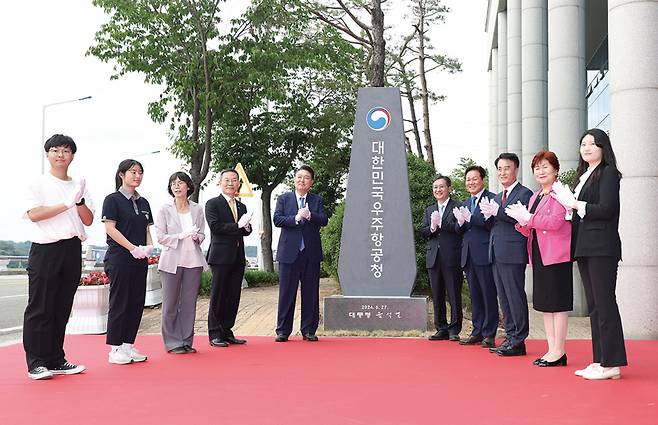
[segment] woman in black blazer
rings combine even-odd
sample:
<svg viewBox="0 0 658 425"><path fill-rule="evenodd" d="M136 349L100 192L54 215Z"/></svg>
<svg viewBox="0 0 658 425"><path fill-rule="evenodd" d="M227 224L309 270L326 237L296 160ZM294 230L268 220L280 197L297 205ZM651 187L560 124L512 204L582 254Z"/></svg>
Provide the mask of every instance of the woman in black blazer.
<svg viewBox="0 0 658 425"><path fill-rule="evenodd" d="M619 367L627 364L622 325L615 294L618 263L621 258L621 243L618 230L620 206L619 193L621 174L617 169L615 156L608 135L600 129L589 129L582 135L580 146L580 157L576 175L578 181L573 195L560 193L556 196L563 205L573 209L573 237L572 246L574 257L577 261L585 291L592 328L593 363L581 370L574 373L587 379L617 379L621 376Z"/></svg>

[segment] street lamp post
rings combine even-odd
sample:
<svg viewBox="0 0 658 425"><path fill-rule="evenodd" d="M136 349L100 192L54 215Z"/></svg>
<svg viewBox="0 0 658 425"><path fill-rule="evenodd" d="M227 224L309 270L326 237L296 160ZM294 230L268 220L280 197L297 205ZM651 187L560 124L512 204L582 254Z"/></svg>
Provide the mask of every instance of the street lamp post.
<svg viewBox="0 0 658 425"><path fill-rule="evenodd" d="M92 96L85 96L85 97L58 102L42 105L42 134L40 150L41 154L41 173L43 174L45 170L45 153L43 150L43 145L45 142L45 119L46 109L51 106L59 105L63 104L76 102L91 99Z"/></svg>

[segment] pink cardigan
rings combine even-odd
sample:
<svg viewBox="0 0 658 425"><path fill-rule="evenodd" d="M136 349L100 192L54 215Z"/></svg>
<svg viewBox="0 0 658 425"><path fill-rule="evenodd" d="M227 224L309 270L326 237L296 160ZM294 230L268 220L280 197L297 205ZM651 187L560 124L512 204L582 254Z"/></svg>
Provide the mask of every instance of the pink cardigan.
<svg viewBox="0 0 658 425"><path fill-rule="evenodd" d="M571 261L571 222L565 219L566 209L557 201L549 195L544 196L541 200L535 212L526 226L515 225L516 230L528 238L527 246L530 262L532 265L532 229L535 229L540 252L541 252L542 262L544 266ZM532 206L541 191L537 191L531 198L528 205Z"/></svg>

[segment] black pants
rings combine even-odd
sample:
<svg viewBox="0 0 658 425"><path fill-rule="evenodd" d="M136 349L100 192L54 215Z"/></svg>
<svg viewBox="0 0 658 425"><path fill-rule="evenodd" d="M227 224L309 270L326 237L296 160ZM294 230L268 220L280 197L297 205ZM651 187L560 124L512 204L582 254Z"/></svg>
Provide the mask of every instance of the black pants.
<svg viewBox="0 0 658 425"><path fill-rule="evenodd" d="M448 266L441 263L440 258L437 258L433 267L427 269L429 277L433 302L434 312L434 324L437 331L448 331L450 335L457 335L461 332L463 315L461 295L462 289L462 273L460 267L456 266ZM447 312L446 305L446 292L451 311L449 323L446 318Z"/></svg>
<svg viewBox="0 0 658 425"><path fill-rule="evenodd" d="M134 343L140 324L144 307L148 266L144 259L143 264L105 264L105 271L110 280L110 292L106 344L118 346L127 343Z"/></svg>
<svg viewBox="0 0 658 425"><path fill-rule="evenodd" d="M217 338L222 339L234 336L232 329L235 323L240 301L242 281L244 275L245 265L244 261L237 261L232 264L211 264L212 276L212 281L211 296L209 305L208 322L208 335L210 340Z"/></svg>
<svg viewBox="0 0 658 425"><path fill-rule="evenodd" d="M28 370L41 366L54 367L61 365L65 360L63 346L65 331L70 314L74 296L81 277L81 240L76 237L48 244L32 243L28 260L29 296L24 315L23 330L23 340Z"/></svg>
<svg viewBox="0 0 658 425"><path fill-rule="evenodd" d="M279 288L277 323L276 333L289 336L292 332L295 307L298 288L301 281L301 331L303 335L316 333L319 323L319 287L320 263L316 261L310 261L305 251L300 251L297 257L293 263L279 263L279 277L280 281Z"/></svg>
<svg viewBox="0 0 658 425"><path fill-rule="evenodd" d="M499 320L497 294L491 265L479 266L474 264L469 255L465 270L470 291L473 329L471 335L477 337L481 336L486 338L495 337Z"/></svg>
<svg viewBox="0 0 658 425"><path fill-rule="evenodd" d="M591 324L593 355L593 362L600 363L604 367L625 366L627 364L622 325L615 294L618 263L617 259L613 257L580 257L577 261L585 292Z"/></svg>

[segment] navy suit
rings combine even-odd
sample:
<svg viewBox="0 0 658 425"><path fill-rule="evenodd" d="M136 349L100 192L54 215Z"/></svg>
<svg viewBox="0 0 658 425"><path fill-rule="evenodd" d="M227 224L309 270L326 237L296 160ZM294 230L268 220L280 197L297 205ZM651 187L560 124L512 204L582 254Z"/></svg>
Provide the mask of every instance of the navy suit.
<svg viewBox="0 0 658 425"><path fill-rule="evenodd" d="M295 221L295 217L300 207L295 191L278 196L273 219L274 225L281 228L276 258L279 264L279 296L277 326L276 331L277 335L289 336L292 332L293 319L298 285L301 281L302 310L301 315L301 331L303 335L310 334L315 334L319 323L319 287L320 263L323 258L320 236L320 227L327 225L328 219L323 206L323 199L318 195L307 192L305 203L311 213L310 220Z"/></svg>
<svg viewBox="0 0 658 425"><path fill-rule="evenodd" d="M208 335L210 340L217 338L222 339L234 337L232 330L238 310L245 267L245 257L243 236L249 235L252 229L239 228L232 214L229 204L222 194L206 202L205 211L206 217L211 233L211 242L207 255L207 259L212 271L212 283L208 319ZM247 212L246 205L236 200L236 207L238 219Z"/></svg>
<svg viewBox="0 0 658 425"><path fill-rule="evenodd" d="M428 206L425 210L420 230L421 234L428 238L426 254L426 264L430 281L434 310L434 324L437 331L448 331L450 335L458 335L461 330L463 317L461 300L462 278L460 262L461 236L457 222L451 210L459 205L453 200L449 198L441 219L441 226L431 231L431 216L434 211L440 212L438 203ZM451 308L450 324L446 321L446 291Z"/></svg>
<svg viewBox="0 0 658 425"><path fill-rule="evenodd" d="M489 219L493 222L490 239L490 259L493 264L494 279L501 307L503 311L505 328L508 341L513 347L523 344L529 333L529 323L527 297L525 291L525 270L528 262L527 243L527 238L515 229L516 220L508 216L503 209L508 206L520 202L527 207L533 191L518 183L508 195L504 204L502 200L503 192L499 193L493 200L500 206L496 216Z"/></svg>
<svg viewBox="0 0 658 425"><path fill-rule="evenodd" d="M498 306L496 288L494 281L491 263L489 259L489 243L491 222L485 222L479 207L479 203L485 196L492 200L496 195L485 189L474 208L471 204L471 197L462 205L471 211L472 215L470 222L466 222L460 227L463 237L461 256L461 265L465 270L471 297L472 320L473 328L471 336L487 338L495 337L498 325Z"/></svg>

